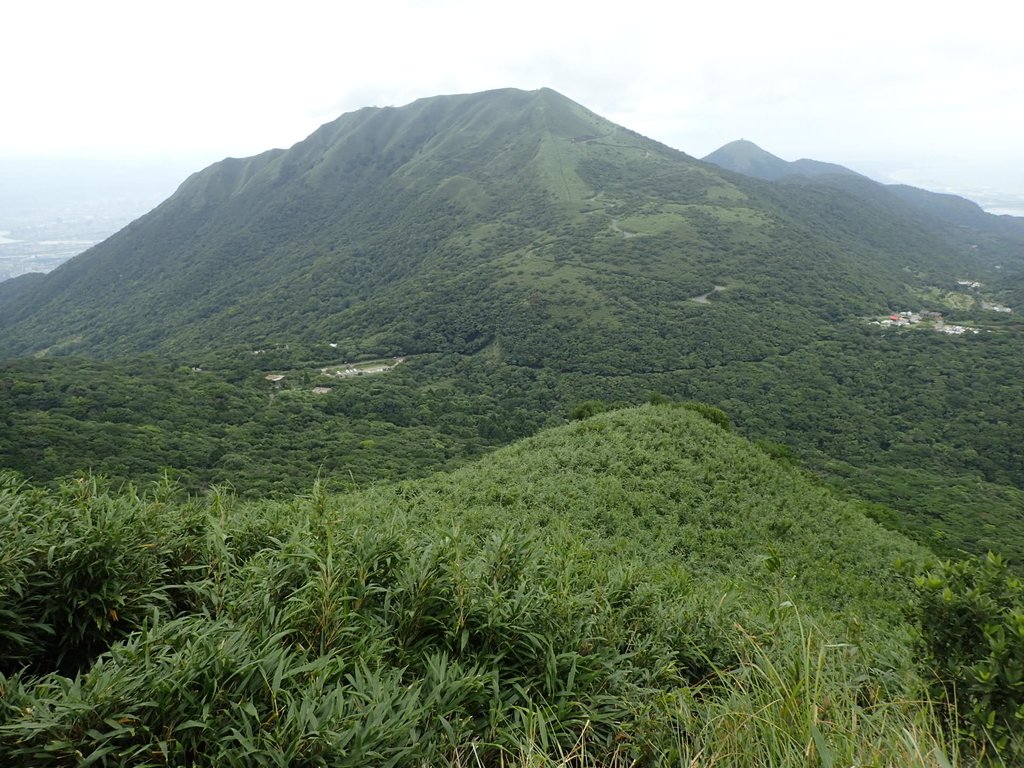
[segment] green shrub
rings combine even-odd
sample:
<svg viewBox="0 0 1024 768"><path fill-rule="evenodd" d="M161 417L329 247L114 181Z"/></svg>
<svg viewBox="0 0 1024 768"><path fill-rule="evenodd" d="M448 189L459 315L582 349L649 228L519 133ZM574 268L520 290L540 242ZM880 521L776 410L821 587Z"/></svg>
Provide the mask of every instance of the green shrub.
<svg viewBox="0 0 1024 768"><path fill-rule="evenodd" d="M0 548L0 673L8 674L25 667L37 673L58 670L67 673L86 668L113 643L138 629L152 611L181 611L195 606L186 583L207 576L207 516L202 508L192 505L170 506L158 485L150 497L139 497L132 489L112 494L94 477L80 477L52 495L41 491L27 492L10 476L0 488L0 527L5 533Z"/></svg>
<svg viewBox="0 0 1024 768"><path fill-rule="evenodd" d="M920 597L920 642L925 653L924 664L934 676L935 694L954 705L959 725L976 741L981 752L992 760L1007 764L1021 764L1024 759L1024 585L999 556L990 553L986 558L936 564L916 577L914 582Z"/></svg>
<svg viewBox="0 0 1024 768"><path fill-rule="evenodd" d="M712 423L724 429L729 430L733 429L731 419L727 413L719 408L704 403L696 402L686 402L679 404L682 408L696 412Z"/></svg>
<svg viewBox="0 0 1024 768"><path fill-rule="evenodd" d="M571 411L570 416L571 420L581 420L586 419L603 412L609 410L610 406L606 403L600 400L593 399L585 401L576 405Z"/></svg>
<svg viewBox="0 0 1024 768"><path fill-rule="evenodd" d="M674 408L644 407L629 413L606 414L504 451L470 471L334 497L319 480L309 494L279 502L243 503L216 488L202 498L179 499L166 481L148 494L113 494L86 478L56 494L25 489L14 477L0 487L0 516L10 534L0 544L0 640L12 655L0 673L0 765L70 765L579 765L891 765L948 768L949 746L928 701L921 704L903 608L912 596L906 584L889 579L895 554L916 560L916 551L891 539L821 490L703 419Z"/></svg>

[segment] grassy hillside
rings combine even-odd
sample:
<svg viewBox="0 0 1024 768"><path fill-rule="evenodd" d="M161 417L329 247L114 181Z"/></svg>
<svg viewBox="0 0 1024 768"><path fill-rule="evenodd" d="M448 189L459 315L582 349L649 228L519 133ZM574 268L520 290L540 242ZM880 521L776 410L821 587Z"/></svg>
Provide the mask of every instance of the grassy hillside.
<svg viewBox="0 0 1024 768"><path fill-rule="evenodd" d="M718 169L610 123L555 93L506 90L349 113L290 149L216 164L189 179L163 206L50 275L0 290L0 355L30 355L0 365L0 462L40 485L6 494L0 652L0 748L18 765L75 761L77 749L106 764L294 763L305 764L658 764L662 763L946 765L944 754L1024 754L1012 723L1018 706L1020 585L1012 575L1024 556L1024 466L1017 443L1024 426L1024 329L1018 321L1024 251L1013 225L949 200L890 190L853 174L766 182ZM723 408L759 449L681 409L651 408L565 423L608 405L697 400ZM1000 550L1012 563L939 566L911 582L892 563L920 564L922 551L891 531L906 533L945 556ZM357 361L402 356L402 364L378 375L336 376ZM857 502L841 502L788 465L804 466ZM154 489L108 493L89 471ZM177 499L163 468L172 466L193 500ZM919 324L881 325L894 312L913 310ZM562 424L472 465L481 453Z"/></svg>
<svg viewBox="0 0 1024 768"><path fill-rule="evenodd" d="M350 354L467 353L497 342L513 363L592 371L677 369L711 345L735 357L738 339L755 354L771 342L813 335L821 323L907 303L916 287L952 278L971 256L897 212L838 190L796 185L785 189L719 170L600 118L559 94L544 89L532 92L510 90L420 100L406 107L362 110L342 116L293 147L242 160L225 160L191 177L168 201L113 237L0 304L0 355L80 353L107 357L141 352L186 355L244 345L333 342ZM730 287L711 308L690 301L716 285Z"/></svg>
<svg viewBox="0 0 1024 768"><path fill-rule="evenodd" d="M0 752L9 766L88 760L97 765L225 764L392 765L663 765L698 762L740 766L825 764L946 765L955 750L936 712L923 705L909 637L915 594L893 561L920 562L922 551L699 414L667 406L602 414L528 439L450 475L330 497L320 485L288 503L241 503L220 492L179 502L165 483L139 495L111 496L88 480L54 495L8 485L0 504L10 536L4 540L0 688Z"/></svg>

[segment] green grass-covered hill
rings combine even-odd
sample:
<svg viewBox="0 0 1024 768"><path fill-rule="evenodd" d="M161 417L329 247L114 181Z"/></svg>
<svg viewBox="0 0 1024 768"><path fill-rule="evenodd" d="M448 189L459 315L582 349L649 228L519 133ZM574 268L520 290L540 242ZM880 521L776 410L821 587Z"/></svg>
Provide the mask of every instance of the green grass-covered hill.
<svg viewBox="0 0 1024 768"><path fill-rule="evenodd" d="M945 705L929 693L913 638L922 597L897 564L920 568L925 552L724 428L715 411L649 406L595 416L521 441L455 473L333 496L320 484L288 502L242 502L220 491L183 501L166 482L141 493L109 493L87 478L51 493L7 483L0 500L5 536L0 547L0 755L5 765L416 765L950 765L959 743L944 727ZM959 740L964 756L981 747Z"/></svg>
<svg viewBox="0 0 1024 768"><path fill-rule="evenodd" d="M42 352L109 356L149 352L186 354L245 345L255 349L270 343L330 342L351 353L390 354L478 350L495 343L512 363L598 372L679 369L710 346L732 357L761 355L779 343L790 349L821 323L905 305L921 285L951 280L964 269L984 262L901 212L831 187L777 186L727 172L615 125L551 90L505 90L425 99L400 108L368 108L344 115L287 150L222 161L189 178L168 201L98 246L0 302L0 354L11 356ZM717 285L728 287L708 306L691 301Z"/></svg>
<svg viewBox="0 0 1024 768"><path fill-rule="evenodd" d="M555 92L508 89L350 112L289 149L220 162L190 177L163 205L49 275L10 282L0 290L0 463L8 469L0 516L0 765L41 765L936 765L1024 759L1019 565L1024 554L1024 375L1024 327L1019 321L1024 253L1018 223L924 191L891 188L808 161L812 173L765 181L705 163L611 123ZM945 556L996 550L1012 558L927 566L925 545ZM647 401L659 407L605 411Z"/></svg>

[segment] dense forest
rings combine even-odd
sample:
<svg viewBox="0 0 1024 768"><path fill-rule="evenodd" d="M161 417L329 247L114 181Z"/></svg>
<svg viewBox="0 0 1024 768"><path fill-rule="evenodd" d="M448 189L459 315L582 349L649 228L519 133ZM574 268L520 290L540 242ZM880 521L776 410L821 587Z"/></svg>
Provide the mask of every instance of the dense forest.
<svg viewBox="0 0 1024 768"><path fill-rule="evenodd" d="M882 331L863 323L851 324L810 346L780 350L761 359L645 373L599 375L514 365L500 359L494 347L475 355L439 354L412 357L387 373L339 379L322 373L323 364L299 349L240 352L210 369L143 358L131 363L57 358L10 361L0 366L0 463L37 482L52 482L86 472L118 482L156 480L169 468L184 488L199 492L213 484L229 484L239 495L251 497L302 492L319 475L339 489L451 469L499 446L569 420L579 404L596 400L607 406L643 403L654 395L713 404L728 413L740 432L803 464L844 491L877 502L876 518L945 554L997 552L1024 563L1024 464L1015 436L1024 433L1024 384L1018 374L1024 339L1011 331L961 339L917 330ZM275 385L264 378L271 372L286 376Z"/></svg>

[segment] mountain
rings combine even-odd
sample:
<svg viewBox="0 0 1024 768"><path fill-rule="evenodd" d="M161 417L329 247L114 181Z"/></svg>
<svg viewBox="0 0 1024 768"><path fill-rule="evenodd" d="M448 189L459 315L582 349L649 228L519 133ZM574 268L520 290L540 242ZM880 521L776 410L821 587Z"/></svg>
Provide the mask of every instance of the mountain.
<svg viewBox="0 0 1024 768"><path fill-rule="evenodd" d="M861 175L843 166L809 159L800 159L792 162L784 160L762 149L752 142L740 139L724 145L703 158L704 162L710 163L734 172L771 181L790 176L802 176L811 177L832 174L854 176Z"/></svg>
<svg viewBox="0 0 1024 768"><path fill-rule="evenodd" d="M976 234L994 234L1024 241L1024 218L988 214L978 204L957 195L933 192L903 184L883 185L840 165L807 159L786 162L749 141L739 140L724 145L702 159L707 162L737 173L770 181L785 180L791 182L830 185L862 198L876 200L887 206L895 205L900 212L912 218L924 219L932 226L938 225Z"/></svg>
<svg viewBox="0 0 1024 768"><path fill-rule="evenodd" d="M0 763L27 766L52 763L505 764L942 765L1024 755L1018 722L1021 586L1013 570L1024 556L1023 327L1000 303L1020 295L1024 252L1014 234L950 201L911 199L851 173L754 179L700 161L608 122L555 92L502 90L348 113L290 149L218 163L191 177L160 207L50 274L0 288L0 354L25 356L0 363L0 466L0 562L8 588L0 589ZM944 556L997 549L1016 560L922 568L923 545Z"/></svg>
<svg viewBox="0 0 1024 768"><path fill-rule="evenodd" d="M985 211L976 203L954 194L932 192L908 185L885 185L888 191L908 204L937 219L962 227L980 231L990 231L1018 238L1024 239L1024 218L1005 215L994 215Z"/></svg>
<svg viewBox="0 0 1024 768"><path fill-rule="evenodd" d="M0 305L0 354L73 353L107 356L157 351L178 354L281 343L334 344L348 354L471 353L490 346L516 364L596 371L667 370L690 366L707 347L720 356L740 336L747 340L738 354L760 357L818 323L910 303L913 283L949 280L964 269L965 254L920 224L839 190L780 190L716 168L615 125L551 90L510 90L423 99L401 108L368 108L344 115L289 149L222 161L189 178L165 204ZM717 285L729 288L707 305L693 302Z"/></svg>

